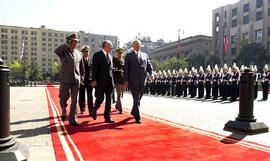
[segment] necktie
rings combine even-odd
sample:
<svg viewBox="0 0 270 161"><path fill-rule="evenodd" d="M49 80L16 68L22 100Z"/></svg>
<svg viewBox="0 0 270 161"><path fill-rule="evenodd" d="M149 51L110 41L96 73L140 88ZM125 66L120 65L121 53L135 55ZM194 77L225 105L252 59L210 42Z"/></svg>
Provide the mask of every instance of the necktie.
<svg viewBox="0 0 270 161"><path fill-rule="evenodd" d="M109 54L106 54L107 58L107 61L110 66L110 62L111 63L109 58Z"/></svg>
<svg viewBox="0 0 270 161"><path fill-rule="evenodd" d="M138 59L140 65L142 62L142 60L140 52L138 52Z"/></svg>

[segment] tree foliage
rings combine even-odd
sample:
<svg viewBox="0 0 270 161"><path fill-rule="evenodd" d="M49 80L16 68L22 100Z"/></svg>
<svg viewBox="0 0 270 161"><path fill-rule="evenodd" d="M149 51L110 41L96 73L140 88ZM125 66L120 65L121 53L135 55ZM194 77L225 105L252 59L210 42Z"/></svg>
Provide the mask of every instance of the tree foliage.
<svg viewBox="0 0 270 161"><path fill-rule="evenodd" d="M240 51L236 58L233 61L237 63L238 64L242 64L248 66L252 64L256 64L257 65L259 70L263 70L262 69L264 65L265 64L269 63L269 56L268 52L264 47L262 44L250 43L245 39L243 39L240 43L241 47Z"/></svg>
<svg viewBox="0 0 270 161"><path fill-rule="evenodd" d="M59 80L60 66L57 62L54 62L53 68L53 72L54 74L53 79L54 81L58 81Z"/></svg>

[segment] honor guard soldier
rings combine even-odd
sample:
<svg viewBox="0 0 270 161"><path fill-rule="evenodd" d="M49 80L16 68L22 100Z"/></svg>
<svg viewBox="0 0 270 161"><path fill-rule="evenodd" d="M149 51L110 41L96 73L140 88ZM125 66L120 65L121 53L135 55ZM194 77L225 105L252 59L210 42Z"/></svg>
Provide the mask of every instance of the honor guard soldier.
<svg viewBox="0 0 270 161"><path fill-rule="evenodd" d="M190 90L191 88L191 98L194 98L196 96L197 82L198 79L196 74L197 74L196 70L193 66L191 73L192 71L191 82L190 80L191 85Z"/></svg>
<svg viewBox="0 0 270 161"><path fill-rule="evenodd" d="M239 84L238 82L240 77L240 73L237 71L237 67L235 63L234 63L232 68L231 79L231 100L232 102L236 101L238 93L238 88L239 90L238 86Z"/></svg>
<svg viewBox="0 0 270 161"><path fill-rule="evenodd" d="M166 93L167 91L166 83L167 81L167 74L165 70L163 70L163 74L161 80L161 93L163 97Z"/></svg>
<svg viewBox="0 0 270 161"><path fill-rule="evenodd" d="M220 70L219 75L220 73L219 82L219 97L223 97L223 85L222 87L223 79L223 68L220 68Z"/></svg>
<svg viewBox="0 0 270 161"><path fill-rule="evenodd" d="M145 94L149 94L150 90L151 79L149 74L147 73L146 79L146 83L144 87L144 92Z"/></svg>
<svg viewBox="0 0 270 161"><path fill-rule="evenodd" d="M174 96L175 96L176 82L177 78L176 74L175 69L173 69L171 81L171 95Z"/></svg>
<svg viewBox="0 0 270 161"><path fill-rule="evenodd" d="M90 115L93 108L93 98L92 93L93 87L91 86L92 78L92 61L89 57L90 46L86 45L81 48L81 52L83 55L83 57L80 63L84 66L85 71L85 75L84 80L85 81L81 82L79 92L79 105L81 113L82 115L85 111L85 90L87 93L87 103L89 114Z"/></svg>
<svg viewBox="0 0 270 161"><path fill-rule="evenodd" d="M177 97L181 97L183 94L183 84L182 86L183 75L182 77L183 72L181 68L180 67L178 74L176 82L176 93Z"/></svg>
<svg viewBox="0 0 270 161"><path fill-rule="evenodd" d="M170 70L168 70L166 78L166 88L167 96L170 96L171 94L171 87L172 89L171 82L172 78Z"/></svg>
<svg viewBox="0 0 270 161"><path fill-rule="evenodd" d="M257 65L251 65L250 69L251 67L251 72L255 73L254 74L253 76L254 80L254 100L257 99L258 91L258 82L261 76L260 77L260 73L257 73Z"/></svg>
<svg viewBox="0 0 270 161"><path fill-rule="evenodd" d="M188 74L187 68L185 68L184 71L183 84L182 82L183 85L184 97L187 97L187 93L188 83L190 78Z"/></svg>
<svg viewBox="0 0 270 161"><path fill-rule="evenodd" d="M222 96L222 100L224 101L228 99L227 98L229 95L229 81L231 77L230 72L229 74L227 64L224 64L223 70L223 74L222 87L222 94L223 92Z"/></svg>
<svg viewBox="0 0 270 161"><path fill-rule="evenodd" d="M267 63L264 67L264 72L262 76L261 82L262 82L263 93L263 97L262 100L267 100L268 98L268 91L269 83L270 75L268 66Z"/></svg>
<svg viewBox="0 0 270 161"><path fill-rule="evenodd" d="M162 77L162 72L160 71L159 70L156 84L156 91L157 95L160 95L161 94L162 84L161 85Z"/></svg>
<svg viewBox="0 0 270 161"><path fill-rule="evenodd" d="M210 99L211 93L211 89L212 77L211 68L209 64L206 70L205 85L206 91L206 95L205 99Z"/></svg>
<svg viewBox="0 0 270 161"><path fill-rule="evenodd" d="M212 85L213 83L212 87L213 95L213 100L216 100L218 97L218 91L220 83L220 82L219 78L220 80L220 75L218 67L218 65L216 64L214 69L213 72L214 70Z"/></svg>
<svg viewBox="0 0 270 161"><path fill-rule="evenodd" d="M156 71L153 71L154 80L152 82L151 80L150 87L150 93L151 95L155 95L156 93L156 88L157 76Z"/></svg>
<svg viewBox="0 0 270 161"><path fill-rule="evenodd" d="M200 66L198 80L198 98L202 98L204 95L204 86L205 76L204 71L202 67L203 66Z"/></svg>

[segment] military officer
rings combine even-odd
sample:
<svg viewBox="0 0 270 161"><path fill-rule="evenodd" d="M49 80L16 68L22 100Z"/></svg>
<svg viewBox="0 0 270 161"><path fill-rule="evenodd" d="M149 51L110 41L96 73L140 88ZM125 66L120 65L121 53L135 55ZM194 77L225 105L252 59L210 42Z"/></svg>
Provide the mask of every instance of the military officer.
<svg viewBox="0 0 270 161"><path fill-rule="evenodd" d="M236 101L238 93L237 94L238 88L239 83L238 83L240 75L238 71L237 72L237 67L235 63L234 63L232 68L231 79L231 100L232 102Z"/></svg>
<svg viewBox="0 0 270 161"><path fill-rule="evenodd" d="M203 66L200 66L198 80L198 98L202 98L204 95L204 86L205 76L204 71L202 67Z"/></svg>
<svg viewBox="0 0 270 161"><path fill-rule="evenodd" d="M220 82L219 78L220 80L220 75L218 71L219 71L218 66L216 63L215 65L213 77L213 79L212 83L213 81L212 86L213 96L213 100L216 100L218 97L218 91L220 83Z"/></svg>
<svg viewBox="0 0 270 161"><path fill-rule="evenodd" d="M223 94L222 95L222 99L223 101L227 100L227 99L229 95L229 81L231 77L231 75L228 71L228 69L227 64L224 64L223 71L223 77L222 86L222 90Z"/></svg>
<svg viewBox="0 0 270 161"><path fill-rule="evenodd" d="M180 67L178 74L176 82L176 93L177 97L181 97L183 94L183 87L182 82L183 78L182 73L183 75L183 71Z"/></svg>
<svg viewBox="0 0 270 161"><path fill-rule="evenodd" d="M188 74L187 68L184 69L184 75L182 83L183 81L183 85L184 97L187 97L187 93L188 83L190 78Z"/></svg>
<svg viewBox="0 0 270 161"><path fill-rule="evenodd" d="M211 68L209 64L206 70L205 85L206 91L206 95L205 99L210 99L211 93L211 89L212 77Z"/></svg>
<svg viewBox="0 0 270 161"><path fill-rule="evenodd" d="M62 115L61 117L62 121L65 121L67 114L67 102L71 93L71 101L69 117L69 124L72 126L77 126L81 125L77 122L77 103L79 87L81 81L83 81L84 69L80 62L82 58L81 54L76 48L78 40L78 35L76 34L72 34L66 38L66 43L62 45L55 49L55 53L59 56L61 62L60 81L59 95L60 101L60 105L62 109Z"/></svg>
<svg viewBox="0 0 270 161"><path fill-rule="evenodd" d="M171 81L171 95L174 96L175 96L176 82L177 78L176 74L175 69L173 69Z"/></svg>
<svg viewBox="0 0 270 161"><path fill-rule="evenodd" d="M265 64L264 68L264 72L262 76L261 82L262 82L263 93L263 97L262 100L267 100L268 98L268 91L270 76L269 69L267 64Z"/></svg>

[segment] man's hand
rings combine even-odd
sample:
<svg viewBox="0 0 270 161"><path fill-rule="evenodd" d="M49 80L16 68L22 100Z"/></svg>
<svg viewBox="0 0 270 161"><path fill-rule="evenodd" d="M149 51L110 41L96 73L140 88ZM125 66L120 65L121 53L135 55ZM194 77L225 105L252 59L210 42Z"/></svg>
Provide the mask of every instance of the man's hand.
<svg viewBox="0 0 270 161"><path fill-rule="evenodd" d="M154 82L154 77L151 73L150 77L152 82Z"/></svg>
<svg viewBox="0 0 270 161"><path fill-rule="evenodd" d="M125 87L128 88L129 86L129 82L127 81L125 81Z"/></svg>
<svg viewBox="0 0 270 161"><path fill-rule="evenodd" d="M84 83L83 82L79 83L84 86Z"/></svg>
<svg viewBox="0 0 270 161"><path fill-rule="evenodd" d="M92 81L92 87L96 87L97 85L97 81Z"/></svg>

